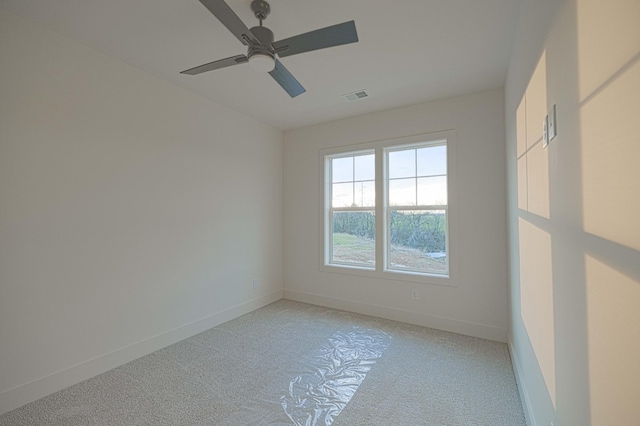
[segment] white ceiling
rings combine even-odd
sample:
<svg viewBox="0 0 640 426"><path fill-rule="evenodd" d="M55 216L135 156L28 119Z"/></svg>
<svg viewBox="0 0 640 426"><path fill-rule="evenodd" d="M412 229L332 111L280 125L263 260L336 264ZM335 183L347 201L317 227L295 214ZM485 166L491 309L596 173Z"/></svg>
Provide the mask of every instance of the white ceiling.
<svg viewBox="0 0 640 426"><path fill-rule="evenodd" d="M517 19L518 0L269 0L272 12L263 24L274 32L277 40L349 20L355 20L360 42L283 58L282 62L308 91L292 100L269 75L257 73L244 64L195 76L181 75L180 71L214 60L246 53L246 48L197 0L0 0L0 7L22 16L143 70L237 111L284 130L436 99L486 90L503 86ZM250 9L251 0L226 0L230 6L249 28L258 24ZM350 103L340 95L365 88L370 97Z"/></svg>

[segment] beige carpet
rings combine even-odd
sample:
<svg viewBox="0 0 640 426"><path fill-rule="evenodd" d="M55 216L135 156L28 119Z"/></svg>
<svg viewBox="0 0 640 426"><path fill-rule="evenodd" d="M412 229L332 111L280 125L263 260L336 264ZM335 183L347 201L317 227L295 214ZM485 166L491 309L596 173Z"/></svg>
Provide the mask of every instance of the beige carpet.
<svg viewBox="0 0 640 426"><path fill-rule="evenodd" d="M19 408L0 417L0 426L39 425L233 425L467 425L513 426L526 425L507 348L504 344L286 300L282 300L96 377Z"/></svg>

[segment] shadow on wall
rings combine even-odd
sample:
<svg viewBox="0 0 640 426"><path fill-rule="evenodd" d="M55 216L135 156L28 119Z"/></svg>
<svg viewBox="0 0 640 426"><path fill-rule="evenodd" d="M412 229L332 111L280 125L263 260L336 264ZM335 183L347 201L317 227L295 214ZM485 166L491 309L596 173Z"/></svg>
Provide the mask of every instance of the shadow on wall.
<svg viewBox="0 0 640 426"><path fill-rule="evenodd" d="M566 4L548 38L543 52L517 110L517 171L521 317L539 366L550 399L558 419L576 419L564 407L589 406L581 418L595 425L617 424L624 425L640 424L639 398L640 358L640 222L640 63L640 2L629 0L602 2L575 0ZM546 148L542 146L542 122L550 107L557 103L558 135Z"/></svg>

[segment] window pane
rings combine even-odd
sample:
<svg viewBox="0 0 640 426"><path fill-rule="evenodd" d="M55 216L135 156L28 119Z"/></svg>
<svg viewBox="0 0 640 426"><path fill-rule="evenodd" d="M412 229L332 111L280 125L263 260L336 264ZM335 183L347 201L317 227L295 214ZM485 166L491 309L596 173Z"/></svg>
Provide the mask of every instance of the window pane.
<svg viewBox="0 0 640 426"><path fill-rule="evenodd" d="M389 204L392 206L401 206L399 205L407 206L407 205L411 206L416 205L416 178L410 178L408 179L398 179L389 181Z"/></svg>
<svg viewBox="0 0 640 426"><path fill-rule="evenodd" d="M343 263L374 267L375 265L375 214L371 211L365 212L333 212L332 223L332 263Z"/></svg>
<svg viewBox="0 0 640 426"><path fill-rule="evenodd" d="M416 176L415 159L416 149L407 149L409 150L395 151L391 151L388 156L389 166L389 179L399 178L412 177Z"/></svg>
<svg viewBox="0 0 640 426"><path fill-rule="evenodd" d="M410 270L442 274L446 273L447 265L446 228L446 211L434 211L420 210L418 211L390 211L390 245L388 249L389 269L404 270Z"/></svg>
<svg viewBox="0 0 640 426"><path fill-rule="evenodd" d="M446 148L445 144L440 146L426 147L417 150L417 160L418 176L425 176L442 175L447 173L447 159Z"/></svg>
<svg viewBox="0 0 640 426"><path fill-rule="evenodd" d="M364 182L355 182L355 195L354 204L359 207L375 207L375 185L374 181L368 181Z"/></svg>
<svg viewBox="0 0 640 426"><path fill-rule="evenodd" d="M353 204L353 183L349 182L350 183L340 183L332 185L332 207L351 207Z"/></svg>
<svg viewBox="0 0 640 426"><path fill-rule="evenodd" d="M355 181L366 181L375 179L375 157L372 153L371 155L367 155L359 156L355 157Z"/></svg>
<svg viewBox="0 0 640 426"><path fill-rule="evenodd" d="M344 158L337 158L332 160L332 182L344 182L353 181L353 157L346 157Z"/></svg>
<svg viewBox="0 0 640 426"><path fill-rule="evenodd" d="M428 206L429 205L447 205L447 182L445 176L441 176L437 177L418 178L418 205Z"/></svg>

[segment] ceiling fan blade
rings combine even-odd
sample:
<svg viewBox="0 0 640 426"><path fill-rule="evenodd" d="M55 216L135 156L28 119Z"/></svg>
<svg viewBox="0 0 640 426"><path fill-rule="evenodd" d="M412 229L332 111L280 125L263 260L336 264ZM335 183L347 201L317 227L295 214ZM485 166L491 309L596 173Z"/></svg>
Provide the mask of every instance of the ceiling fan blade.
<svg viewBox="0 0 640 426"><path fill-rule="evenodd" d="M293 98L307 91L284 66L280 61L276 60L275 66L274 70L269 73L288 94Z"/></svg>
<svg viewBox="0 0 640 426"><path fill-rule="evenodd" d="M249 45L247 38L253 43L259 46L259 42L246 26L227 4L224 0L199 0L223 25L245 45Z"/></svg>
<svg viewBox="0 0 640 426"><path fill-rule="evenodd" d="M327 27L274 42L272 44L279 57L284 57L315 50L346 44L353 43L358 41L358 37L354 21L351 21Z"/></svg>
<svg viewBox="0 0 640 426"><path fill-rule="evenodd" d="M180 72L182 74L194 75L218 69L242 63L248 62L248 58L244 55L239 55L227 58L215 61L205 64Z"/></svg>

